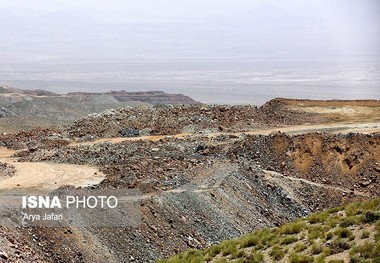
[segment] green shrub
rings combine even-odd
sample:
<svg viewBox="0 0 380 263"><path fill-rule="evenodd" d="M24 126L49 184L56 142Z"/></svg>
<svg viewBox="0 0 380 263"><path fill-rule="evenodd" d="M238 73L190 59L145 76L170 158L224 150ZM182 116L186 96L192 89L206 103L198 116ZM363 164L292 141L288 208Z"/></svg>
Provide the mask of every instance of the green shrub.
<svg viewBox="0 0 380 263"><path fill-rule="evenodd" d="M325 257L326 259L325 255L320 255L316 257L314 261L316 263L325 263Z"/></svg>
<svg viewBox="0 0 380 263"><path fill-rule="evenodd" d="M364 244L355 246L351 249L350 254L355 255L360 255L360 257L367 259L372 257L373 251L375 247L375 245L366 241Z"/></svg>
<svg viewBox="0 0 380 263"><path fill-rule="evenodd" d="M332 254L332 252L330 248L328 247L324 247L322 253L324 256L328 256Z"/></svg>
<svg viewBox="0 0 380 263"><path fill-rule="evenodd" d="M344 207L340 206L340 207L329 208L327 211L327 213L332 214L334 214L340 211L344 210Z"/></svg>
<svg viewBox="0 0 380 263"><path fill-rule="evenodd" d="M359 224L362 221L360 217L356 216L349 216L351 217L347 217L343 219L342 220L339 225L339 226L344 227L346 227Z"/></svg>
<svg viewBox="0 0 380 263"><path fill-rule="evenodd" d="M330 232L326 233L325 239L328 240L330 240L334 237L334 233L333 232Z"/></svg>
<svg viewBox="0 0 380 263"><path fill-rule="evenodd" d="M275 245L272 249L269 254L274 260L278 260L282 259L285 255L285 252L277 245Z"/></svg>
<svg viewBox="0 0 380 263"><path fill-rule="evenodd" d="M193 250L193 249L186 252L182 254L178 255L177 255L169 259L165 259L157 261L159 263L180 263L184 262L191 263L202 263L204 262L204 258L201 252L197 250Z"/></svg>
<svg viewBox="0 0 380 263"><path fill-rule="evenodd" d="M335 229L335 233L338 237L343 238L349 238L353 236L352 232L349 229L340 227L336 230Z"/></svg>
<svg viewBox="0 0 380 263"><path fill-rule="evenodd" d="M240 243L240 246L243 248L251 247L255 246L259 243L259 239L258 236L254 235L255 234L252 234L248 235L244 237L243 238Z"/></svg>
<svg viewBox="0 0 380 263"><path fill-rule="evenodd" d="M222 248L221 251L223 256L231 255L237 253L237 244L238 244L236 240L225 240L220 244Z"/></svg>
<svg viewBox="0 0 380 263"><path fill-rule="evenodd" d="M355 216L362 213L362 204L360 203L351 203L346 206L344 210L345 210L347 217Z"/></svg>
<svg viewBox="0 0 380 263"><path fill-rule="evenodd" d="M197 250L189 250L189 251L185 253L183 257L184 261L191 263L203 263L204 261L203 256L201 252Z"/></svg>
<svg viewBox="0 0 380 263"><path fill-rule="evenodd" d="M313 244L310 249L310 252L314 255L315 255L319 254L323 252L323 246L320 244Z"/></svg>
<svg viewBox="0 0 380 263"><path fill-rule="evenodd" d="M379 263L380 261L380 241L378 241L375 245L375 246L372 251L372 255L373 261Z"/></svg>
<svg viewBox="0 0 380 263"><path fill-rule="evenodd" d="M307 219L310 224L322 223L326 221L329 215L327 212L322 212L320 213L315 213L310 215Z"/></svg>
<svg viewBox="0 0 380 263"><path fill-rule="evenodd" d="M374 236L376 242L380 241L380 221L377 221L375 224L375 230L376 232Z"/></svg>
<svg viewBox="0 0 380 263"><path fill-rule="evenodd" d="M341 219L341 217L337 215L335 216L330 217L327 221L327 223L325 223L326 227L328 227L330 229L335 227L340 223Z"/></svg>
<svg viewBox="0 0 380 263"><path fill-rule="evenodd" d="M344 263L344 260L338 259L331 259L333 260L329 260L328 263Z"/></svg>
<svg viewBox="0 0 380 263"><path fill-rule="evenodd" d="M330 245L331 253L334 254L340 253L346 250L350 249L350 247L351 247L349 243L343 240L340 239L336 239L332 241Z"/></svg>
<svg viewBox="0 0 380 263"><path fill-rule="evenodd" d="M299 240L298 239L297 237L293 235L294 236L288 236L282 239L280 243L282 245L286 245L291 244Z"/></svg>
<svg viewBox="0 0 380 263"><path fill-rule="evenodd" d="M242 258L246 256L246 252L244 250L241 250L237 251L234 255L233 253L233 258Z"/></svg>
<svg viewBox="0 0 380 263"><path fill-rule="evenodd" d="M380 214L379 212L367 211L364 216L364 222L367 223L372 223L378 221L380 218Z"/></svg>
<svg viewBox="0 0 380 263"><path fill-rule="evenodd" d="M264 255L260 252L255 252L250 256L245 258L248 260L245 262L252 263L263 263L264 261Z"/></svg>
<svg viewBox="0 0 380 263"><path fill-rule="evenodd" d="M365 259L362 258L358 256L354 255L350 255L350 263L361 263L365 262Z"/></svg>
<svg viewBox="0 0 380 263"><path fill-rule="evenodd" d="M361 239L365 239L370 237L370 232L368 231L364 231L362 234Z"/></svg>
<svg viewBox="0 0 380 263"><path fill-rule="evenodd" d="M299 242L295 244L294 249L295 252L301 252L305 250L307 248L306 244L302 243L303 242Z"/></svg>
<svg viewBox="0 0 380 263"><path fill-rule="evenodd" d="M292 263L313 263L314 259L312 256L308 256L303 254L292 253L289 257L289 262Z"/></svg>
<svg viewBox="0 0 380 263"><path fill-rule="evenodd" d="M215 257L217 255L221 252L222 248L220 245L215 245L213 246L212 246L206 250L206 254L210 255L211 257Z"/></svg>
<svg viewBox="0 0 380 263"><path fill-rule="evenodd" d="M306 223L303 221L298 220L298 221L284 225L279 228L279 232L282 234L286 234L288 235L292 234L296 234L300 232L306 227Z"/></svg>
<svg viewBox="0 0 380 263"><path fill-rule="evenodd" d="M260 241L262 245L268 247L277 243L278 243L279 239L279 236L273 233L269 233L267 234L266 234L262 236Z"/></svg>
<svg viewBox="0 0 380 263"><path fill-rule="evenodd" d="M377 198L361 203L361 207L366 211L379 211L380 209L380 198Z"/></svg>
<svg viewBox="0 0 380 263"><path fill-rule="evenodd" d="M318 225L314 226L309 226L308 231L308 240L310 241L314 240L318 238L324 238L325 234L325 231L323 227Z"/></svg>
<svg viewBox="0 0 380 263"><path fill-rule="evenodd" d="M205 255L204 257L204 261L207 262L211 261L213 258L213 257L209 255Z"/></svg>

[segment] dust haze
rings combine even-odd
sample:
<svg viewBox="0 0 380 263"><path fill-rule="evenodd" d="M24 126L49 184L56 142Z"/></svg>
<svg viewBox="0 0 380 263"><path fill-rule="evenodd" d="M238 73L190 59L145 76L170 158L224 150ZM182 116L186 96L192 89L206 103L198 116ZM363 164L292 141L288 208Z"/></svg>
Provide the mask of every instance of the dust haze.
<svg viewBox="0 0 380 263"><path fill-rule="evenodd" d="M202 102L237 104L244 103L261 104L274 97L284 97L322 99L358 99L365 98L380 99L380 37L380 4L377 0L297 1L219 1L213 0L199 1L149 0L137 1L14 1L2 0L0 4L0 84L29 89L41 88L56 92L124 90L133 91L160 90L173 93L182 93Z"/></svg>

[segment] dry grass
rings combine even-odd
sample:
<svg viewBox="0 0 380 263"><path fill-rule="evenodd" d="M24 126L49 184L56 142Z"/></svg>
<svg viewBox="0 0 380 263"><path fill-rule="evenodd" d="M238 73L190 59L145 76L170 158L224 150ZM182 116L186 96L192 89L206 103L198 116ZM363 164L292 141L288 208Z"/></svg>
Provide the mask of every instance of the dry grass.
<svg viewBox="0 0 380 263"><path fill-rule="evenodd" d="M290 262L298 263L327 262L380 262L380 198L365 202L350 204L346 206L317 213L273 229L263 229L236 239L226 241L202 251L196 251L192 250L168 259L160 260L159 263L193 262Z"/></svg>

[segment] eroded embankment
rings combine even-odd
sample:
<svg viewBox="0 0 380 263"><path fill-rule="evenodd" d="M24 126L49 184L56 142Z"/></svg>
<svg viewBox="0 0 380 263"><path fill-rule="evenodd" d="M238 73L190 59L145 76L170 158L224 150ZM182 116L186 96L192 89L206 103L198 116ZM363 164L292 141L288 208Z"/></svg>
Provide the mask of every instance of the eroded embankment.
<svg viewBox="0 0 380 263"><path fill-rule="evenodd" d="M199 248L267 226L274 226L316 210L359 199L364 199L379 193L378 179L379 175L379 134L366 135L360 134L335 135L323 134L311 134L292 136L281 134L273 134L269 136L225 136L189 138L166 138L156 141L127 141L116 144L110 143L91 145L67 146L29 151L19 153L23 161L46 161L56 163L89 164L100 167L107 177L98 187L103 189L108 188L140 188L144 195L141 201L143 219L138 229L127 228L50 229L40 228L32 228L23 233L27 236L35 235L38 240L37 249L45 251L49 261L66 262L73 259L78 262L118 262L123 261L150 262L157 258L165 257L192 247Z"/></svg>
<svg viewBox="0 0 380 263"><path fill-rule="evenodd" d="M359 189L375 194L379 193L378 181L380 173L380 133L370 134L365 135L363 134L329 135L321 133L312 133L310 134L298 135L293 137L285 134L276 134L268 136L250 136L243 140L236 143L232 151L233 156L259 164L266 169L276 171L285 175L294 176L307 179L315 182L329 184L335 186L341 186L352 191Z"/></svg>

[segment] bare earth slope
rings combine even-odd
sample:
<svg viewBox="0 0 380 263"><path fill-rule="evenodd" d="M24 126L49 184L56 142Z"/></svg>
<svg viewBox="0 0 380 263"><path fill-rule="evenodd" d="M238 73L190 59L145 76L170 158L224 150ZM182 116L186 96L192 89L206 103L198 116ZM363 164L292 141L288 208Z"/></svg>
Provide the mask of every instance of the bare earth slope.
<svg viewBox="0 0 380 263"><path fill-rule="evenodd" d="M11 262L28 262L17 255L27 246L37 262L151 262L191 248L206 248L225 239L236 237L259 228L279 225L314 211L349 202L366 199L380 194L380 143L378 101L337 102L300 101L276 99L259 108L252 106L210 106L204 105L122 109L93 115L77 121L62 129L41 129L0 136L1 146L18 150L12 158L17 158L16 172L35 163L39 168L29 175L40 179L40 169L49 169L63 165L74 169L71 174L68 169L68 178L86 181L99 168L106 178L94 187L101 189L118 189L139 188L143 194L141 201L142 223L138 228L31 228L15 230L1 229L0 241ZM347 117L345 111L334 110L331 114L331 107L354 107L362 109ZM3 149L3 162L12 163L13 159L5 158L13 152ZM9 245L8 238L16 235L20 236L13 247ZM359 127L363 131L378 133L362 134L352 134ZM86 169L90 172L82 177L75 169ZM138 130L137 134L129 134L125 129ZM326 133L308 133L315 129ZM346 134L333 134L342 130ZM279 133L279 129L290 134Z"/></svg>

